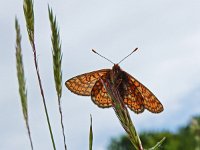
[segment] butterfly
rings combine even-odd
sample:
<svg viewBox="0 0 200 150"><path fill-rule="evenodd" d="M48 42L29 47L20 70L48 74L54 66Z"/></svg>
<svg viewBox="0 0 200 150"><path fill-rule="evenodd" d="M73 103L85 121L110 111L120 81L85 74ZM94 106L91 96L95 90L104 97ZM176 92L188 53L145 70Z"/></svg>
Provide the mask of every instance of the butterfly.
<svg viewBox="0 0 200 150"><path fill-rule="evenodd" d="M66 87L72 92L78 95L87 96L91 96L92 101L99 107L102 108L107 108L112 107L112 101L103 84L102 81L105 82L108 80L112 82L114 84L118 84L117 88L123 100L124 104L128 106L129 109L136 113L141 113L146 109L153 113L159 113L163 111L163 106L161 103L153 93L146 87L131 75L124 71L120 68L119 63L129 56L130 54L128 56L123 59L117 64L115 64L111 61L114 65L111 69L103 69L79 75L74 77L70 79L65 82ZM93 52L94 52L108 60L108 59L93 50ZM138 49L136 48L131 54Z"/></svg>

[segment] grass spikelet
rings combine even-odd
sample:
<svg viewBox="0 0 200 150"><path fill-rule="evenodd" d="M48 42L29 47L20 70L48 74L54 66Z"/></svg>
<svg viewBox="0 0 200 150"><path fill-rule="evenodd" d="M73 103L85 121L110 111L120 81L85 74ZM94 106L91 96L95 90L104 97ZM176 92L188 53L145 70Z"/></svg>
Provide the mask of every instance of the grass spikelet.
<svg viewBox="0 0 200 150"><path fill-rule="evenodd" d="M19 26L17 18L15 18L15 22L16 38L16 63L17 73L19 88L19 94L20 94L22 110L28 133L31 146L31 149L33 150L33 144L32 142L30 129L28 119L28 110L27 94L25 78L24 71L23 62L21 46L21 39L20 26Z"/></svg>
<svg viewBox="0 0 200 150"><path fill-rule="evenodd" d="M53 65L54 77L55 85L57 93L58 101L59 111L61 119L61 124L63 137L65 150L67 149L66 143L65 130L64 131L63 117L61 104L62 88L62 72L61 68L62 60L62 54L61 49L60 38L59 31L57 25L56 18L53 14L52 8L51 10L48 5L48 9L50 24L52 33L51 37L52 45L52 49Z"/></svg>
<svg viewBox="0 0 200 150"><path fill-rule="evenodd" d="M28 31L29 39L30 41L32 46L33 46L34 38L34 14L33 5L33 1L31 0L24 0L23 7L25 17L26 21L27 33Z"/></svg>
<svg viewBox="0 0 200 150"><path fill-rule="evenodd" d="M53 16L53 11L48 6L49 17L51 28L52 34L51 38L52 44L52 49L53 63L54 77L56 88L57 93L58 97L61 97L62 93L62 72L61 68L62 58L61 46L60 42L60 38L59 31L57 26L56 17Z"/></svg>

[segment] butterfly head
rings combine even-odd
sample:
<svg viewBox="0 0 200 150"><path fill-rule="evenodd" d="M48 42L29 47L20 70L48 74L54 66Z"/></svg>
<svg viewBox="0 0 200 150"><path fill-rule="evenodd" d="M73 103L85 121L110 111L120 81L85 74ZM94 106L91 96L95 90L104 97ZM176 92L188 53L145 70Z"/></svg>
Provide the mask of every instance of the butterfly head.
<svg viewBox="0 0 200 150"><path fill-rule="evenodd" d="M114 64L114 66L112 68L110 76L112 82L115 83L117 82L118 78L119 78L121 73L121 69L118 64Z"/></svg>
<svg viewBox="0 0 200 150"><path fill-rule="evenodd" d="M114 64L114 66L112 68L113 75L115 75L120 74L118 73L122 70L121 69L118 64Z"/></svg>

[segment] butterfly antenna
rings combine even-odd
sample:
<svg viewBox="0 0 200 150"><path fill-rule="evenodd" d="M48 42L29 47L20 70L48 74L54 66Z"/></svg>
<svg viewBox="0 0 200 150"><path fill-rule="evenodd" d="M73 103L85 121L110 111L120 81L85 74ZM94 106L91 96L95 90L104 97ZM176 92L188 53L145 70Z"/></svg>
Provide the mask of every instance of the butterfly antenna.
<svg viewBox="0 0 200 150"><path fill-rule="evenodd" d="M116 64L112 62L112 61L98 53L93 49L92 50L92 51L103 58L107 60L113 64Z"/></svg>
<svg viewBox="0 0 200 150"><path fill-rule="evenodd" d="M118 64L119 64L123 61L133 53L139 49L137 48L135 48L132 52L121 60Z"/></svg>

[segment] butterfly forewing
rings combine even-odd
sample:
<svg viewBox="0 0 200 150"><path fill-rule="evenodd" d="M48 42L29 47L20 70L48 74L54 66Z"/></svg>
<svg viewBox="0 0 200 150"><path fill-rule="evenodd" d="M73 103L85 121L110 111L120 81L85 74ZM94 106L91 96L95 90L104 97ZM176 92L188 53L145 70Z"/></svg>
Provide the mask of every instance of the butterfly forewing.
<svg viewBox="0 0 200 150"><path fill-rule="evenodd" d="M99 80L97 80L91 92L91 98L94 103L99 107L103 108L107 108L112 106L112 102L110 97L109 97L107 92L104 87L101 81ZM106 78L107 74L105 74L101 76L101 79L105 82L106 82Z"/></svg>
<svg viewBox="0 0 200 150"><path fill-rule="evenodd" d="M137 91L134 89L136 89L141 93L139 94L138 95L136 99L138 100L139 98L139 100L141 99L139 95L141 95L143 98L143 104L146 109L154 113L158 113L163 111L163 107L159 100L156 97L152 92L137 80L133 77L127 73L126 72L128 80L130 87L131 85L130 89L134 90L132 91ZM133 92L134 94L138 92ZM142 101L140 101L138 101L140 102L136 102L139 103Z"/></svg>
<svg viewBox="0 0 200 150"><path fill-rule="evenodd" d="M72 92L79 95L86 96L90 96L91 94L92 89L95 84L97 80L99 80L100 77L110 71L110 69L101 69L103 70L99 70L83 74L76 76L70 79L65 82L66 87Z"/></svg>

